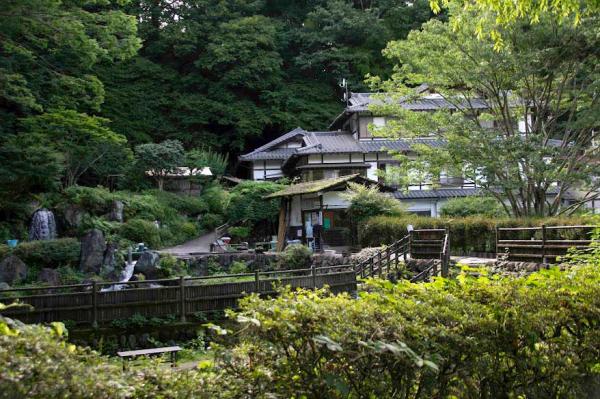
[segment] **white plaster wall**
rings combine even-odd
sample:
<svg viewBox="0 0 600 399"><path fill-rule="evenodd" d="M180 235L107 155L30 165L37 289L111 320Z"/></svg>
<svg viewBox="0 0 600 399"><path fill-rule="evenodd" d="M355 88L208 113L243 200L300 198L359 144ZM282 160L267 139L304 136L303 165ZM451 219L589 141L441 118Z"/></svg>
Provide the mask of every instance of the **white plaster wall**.
<svg viewBox="0 0 600 399"><path fill-rule="evenodd" d="M323 157L323 162L326 163L347 163L349 160L349 154L345 153L347 154L324 154Z"/></svg>
<svg viewBox="0 0 600 399"><path fill-rule="evenodd" d="M313 164L317 163L321 163L321 155L317 154L312 154L308 156L308 163Z"/></svg>
<svg viewBox="0 0 600 399"><path fill-rule="evenodd" d="M377 162L365 162L369 165L370 165L368 169L367 170L367 177L368 179L377 181L378 180L377 171Z"/></svg>
<svg viewBox="0 0 600 399"><path fill-rule="evenodd" d="M329 209L347 209L350 205L349 201L341 197L341 192L332 191L334 192L327 192L323 193L323 204L324 208Z"/></svg>
<svg viewBox="0 0 600 399"><path fill-rule="evenodd" d="M301 201L300 196L299 196L292 197L292 200L290 206L291 207L290 212L290 219L289 224L293 226L297 226L302 225L301 206Z"/></svg>

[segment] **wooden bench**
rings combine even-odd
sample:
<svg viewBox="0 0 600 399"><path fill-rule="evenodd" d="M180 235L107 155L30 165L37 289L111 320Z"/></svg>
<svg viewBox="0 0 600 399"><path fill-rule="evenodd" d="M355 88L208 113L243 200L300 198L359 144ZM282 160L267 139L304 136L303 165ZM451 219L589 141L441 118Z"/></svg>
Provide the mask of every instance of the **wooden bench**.
<svg viewBox="0 0 600 399"><path fill-rule="evenodd" d="M178 346L172 346L170 347L164 347L147 349L117 352L117 355L123 359L123 370L127 369L126 368L126 359L127 359L139 356L145 356L162 354L166 353L170 353L171 367L175 367L177 358L177 352L183 349Z"/></svg>

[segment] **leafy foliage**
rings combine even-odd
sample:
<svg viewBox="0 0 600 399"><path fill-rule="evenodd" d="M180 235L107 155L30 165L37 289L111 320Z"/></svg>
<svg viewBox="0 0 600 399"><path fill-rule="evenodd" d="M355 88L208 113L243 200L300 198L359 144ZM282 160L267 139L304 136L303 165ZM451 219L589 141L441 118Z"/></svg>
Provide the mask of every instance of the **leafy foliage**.
<svg viewBox="0 0 600 399"><path fill-rule="evenodd" d="M293 269L304 269L310 267L312 259L312 253L309 248L301 244L292 244L287 246L281 254L278 263L279 268L284 270Z"/></svg>
<svg viewBox="0 0 600 399"><path fill-rule="evenodd" d="M442 205L441 216L450 217L462 217L480 215L497 218L498 217L506 216L506 212L500 204L497 199L489 197L480 197L476 196L472 197L458 198L451 199Z"/></svg>
<svg viewBox="0 0 600 399"><path fill-rule="evenodd" d="M596 267L579 267L566 273L554 269L533 274L525 278L508 278L470 277L467 270L456 280L439 279L431 283L415 284L404 282L396 285L385 281L371 281L357 301L346 295L331 296L324 292L284 292L277 299L261 300L256 294L241 301L241 311L234 316L243 326L240 342L231 350L225 350L224 364L236 377L250 381L255 396L350 398L369 397L403 398L450 397L583 397L593 394L598 371L600 309L599 305L600 274Z"/></svg>
<svg viewBox="0 0 600 399"><path fill-rule="evenodd" d="M402 214L404 211L399 201L390 196L380 192L377 186L369 187L355 183L350 182L348 191L343 196L350 201L350 205L348 211L355 222L359 223L370 217L382 215L392 216Z"/></svg>
<svg viewBox="0 0 600 399"><path fill-rule="evenodd" d="M284 188L284 185L274 182L250 181L244 181L232 189L229 203L226 212L229 221L235 222L244 220L250 223L255 223L263 221L275 221L278 214L279 208L279 199L274 199L264 200L265 196L271 194Z"/></svg>
<svg viewBox="0 0 600 399"><path fill-rule="evenodd" d="M157 181L158 189L162 191L165 178L169 175L177 174L179 172L178 168L184 165L185 159L184 149L180 141L176 140L166 140L157 144L153 143L141 144L135 147L136 166L141 173L148 174Z"/></svg>
<svg viewBox="0 0 600 399"><path fill-rule="evenodd" d="M590 177L598 175L598 147L593 143L598 124L596 95L598 55L597 16L589 16L576 27L543 17L536 25L520 19L501 28L504 46L495 50L493 39L488 37L479 39L472 34L477 19L489 15L451 8L452 16L448 24L430 20L421 30L412 32L406 40L390 42L384 53L398 66L389 80L372 79L372 83L397 99L403 96L408 100L418 97L411 87L423 83L460 111L413 112L396 105L386 104L372 107L374 112L382 112L396 117L380 134L409 138L433 136L448 143L442 148L414 145L417 157L397 156L401 163L399 174L407 175L409 170L420 170L434 182L444 172L474 181L490 195L506 203L507 211L518 217L555 215L574 211L583 202L577 201L570 207L560 207L567 191L579 186L585 199L593 198L599 183ZM475 98L484 99L489 107L484 112L466 100Z"/></svg>
<svg viewBox="0 0 600 399"><path fill-rule="evenodd" d="M412 225L416 229L439 228L449 228L451 249L454 253L467 254L471 252L495 252L496 227L538 227L544 224L549 226L558 225L593 225L593 220L588 217L527 218L510 218L491 218L486 216L452 217L432 218L413 215L408 215L401 217L374 217L361 224L359 228L359 236L361 245L378 247L382 244L390 244L406 235L408 225ZM570 234L574 235L564 238L579 239L588 239L581 231L573 230ZM521 237L514 237L514 239L531 239L525 235Z"/></svg>

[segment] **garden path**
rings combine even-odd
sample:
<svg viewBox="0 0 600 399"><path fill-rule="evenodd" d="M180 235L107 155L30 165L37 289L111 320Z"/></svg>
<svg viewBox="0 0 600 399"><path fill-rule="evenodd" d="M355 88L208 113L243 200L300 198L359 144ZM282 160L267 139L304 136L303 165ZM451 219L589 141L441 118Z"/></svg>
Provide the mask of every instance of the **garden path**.
<svg viewBox="0 0 600 399"><path fill-rule="evenodd" d="M193 253L206 253L210 252L210 244L216 240L216 234L213 230L212 232L208 233L197 238L176 246L168 248L163 249L158 252L163 253L167 253L176 256L182 256L189 255Z"/></svg>

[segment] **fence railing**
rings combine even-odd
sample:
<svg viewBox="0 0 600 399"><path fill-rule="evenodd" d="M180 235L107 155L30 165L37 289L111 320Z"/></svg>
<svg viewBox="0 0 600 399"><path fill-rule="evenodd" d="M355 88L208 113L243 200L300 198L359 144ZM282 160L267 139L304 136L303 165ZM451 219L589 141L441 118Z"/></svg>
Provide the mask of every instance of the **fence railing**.
<svg viewBox="0 0 600 399"><path fill-rule="evenodd" d="M379 251L369 257L363 261L356 265L355 269L358 276L362 278L373 277L377 276L382 277L384 273L391 271L393 267L397 270L400 260L400 259L407 260L407 256L409 253L409 237L406 236L401 239Z"/></svg>
<svg viewBox="0 0 600 399"><path fill-rule="evenodd" d="M16 288L0 291L0 302L7 304L17 301L25 305L5 310L2 314L29 323L38 323L56 321L72 321L76 323L88 323L96 325L120 319L125 319L137 314L147 317L161 317L175 315L183 322L189 316L202 312L223 310L237 307L238 299L250 293L273 295L277 293L276 286L289 285L293 288L301 288L313 289L328 285L333 293L356 291L356 274L352 266L338 266L267 272L262 272L186 278L138 281L123 283L112 282L28 288Z"/></svg>
<svg viewBox="0 0 600 399"><path fill-rule="evenodd" d="M513 261L521 261L525 260L546 263L552 263L556 262L558 257L563 256L567 253L570 248L583 249L588 247L592 242L591 232L599 226L586 226L582 225L566 226L547 226L543 225L540 227L530 227L496 228L496 247L497 257Z"/></svg>
<svg viewBox="0 0 600 399"><path fill-rule="evenodd" d="M402 258L405 262L410 255L410 259L432 259L436 260L431 266L411 279L411 281L422 281L427 279L432 275L437 275L441 272L442 276L447 277L450 258L449 234L448 230L442 229L420 229L410 231L409 234L392 244L379 251L363 261L356 266L356 272L362 278L378 276L381 277L386 273L394 269L398 270L398 263Z"/></svg>

